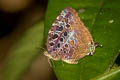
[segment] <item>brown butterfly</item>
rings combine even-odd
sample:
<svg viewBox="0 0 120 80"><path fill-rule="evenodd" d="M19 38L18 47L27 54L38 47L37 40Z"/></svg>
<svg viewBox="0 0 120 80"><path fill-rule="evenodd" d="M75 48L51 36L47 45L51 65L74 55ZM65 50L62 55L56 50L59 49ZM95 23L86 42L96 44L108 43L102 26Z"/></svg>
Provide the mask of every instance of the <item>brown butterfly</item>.
<svg viewBox="0 0 120 80"><path fill-rule="evenodd" d="M95 47L96 47L94 42L90 33L83 23L80 19L76 11L73 9L69 7L66 8L65 7L57 17L53 23L48 33L47 42L47 50L44 54L51 59L56 60L61 60L67 63L72 64L77 64L79 59L80 59L88 55L93 55L93 54L95 51Z"/></svg>

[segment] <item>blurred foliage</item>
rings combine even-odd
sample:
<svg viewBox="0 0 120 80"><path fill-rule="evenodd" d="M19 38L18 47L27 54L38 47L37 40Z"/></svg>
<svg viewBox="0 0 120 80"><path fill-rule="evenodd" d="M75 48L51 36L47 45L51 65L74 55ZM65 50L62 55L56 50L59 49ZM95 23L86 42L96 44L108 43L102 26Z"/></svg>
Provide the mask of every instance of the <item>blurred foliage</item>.
<svg viewBox="0 0 120 80"><path fill-rule="evenodd" d="M46 40L48 31L50 29L51 25L57 16L60 12L62 10L66 7L71 7L77 10L81 19L87 27L91 33L93 37L95 42L98 42L104 46L101 48L97 48L95 54L92 56L88 56L78 61L80 62L76 65L73 65L65 63L64 63L61 61L54 61L54 68L53 66L54 72L55 72L58 79L59 80L88 80L97 76L104 73L109 71L115 60L118 55L118 54L120 47L120 40L119 42L120 36L119 32L120 30L120 26L119 28L120 22L120 16L119 18L120 11L120 7L119 5L120 1L118 0L112 1L114 0L70 0L49 0L48 5L48 6L45 18L45 30L44 34L45 36L44 40ZM82 9L85 11L81 13L80 10Z"/></svg>
<svg viewBox="0 0 120 80"><path fill-rule="evenodd" d="M42 53L43 53L43 49L42 51L41 48L43 44L43 27L44 29L43 21L38 23L37 23L34 25L29 29L25 32L24 32L22 36L12 48L9 53L10 53L10 56L8 56L8 60L6 60L6 64L4 69L1 75L2 75L2 80L19 80L20 78L28 67L29 65L30 67L30 65L34 59Z"/></svg>

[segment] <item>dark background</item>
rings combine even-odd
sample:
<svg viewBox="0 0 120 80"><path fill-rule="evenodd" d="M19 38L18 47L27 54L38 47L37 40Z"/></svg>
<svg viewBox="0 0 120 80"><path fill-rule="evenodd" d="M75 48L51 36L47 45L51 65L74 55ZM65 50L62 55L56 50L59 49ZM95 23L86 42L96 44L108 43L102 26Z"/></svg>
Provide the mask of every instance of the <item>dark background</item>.
<svg viewBox="0 0 120 80"><path fill-rule="evenodd" d="M9 51L11 47L21 35L23 32L29 28L35 23L40 20L44 20L45 13L47 6L48 1L46 0L0 0L0 73L4 67L5 61L7 57L7 56L11 55L9 53ZM48 63L47 59L45 57L40 60L39 58L34 61L27 71L25 71L25 73L22 79L23 80L56 80L56 78L53 72ZM44 66L41 67L43 68L40 68L43 63L46 65Z"/></svg>

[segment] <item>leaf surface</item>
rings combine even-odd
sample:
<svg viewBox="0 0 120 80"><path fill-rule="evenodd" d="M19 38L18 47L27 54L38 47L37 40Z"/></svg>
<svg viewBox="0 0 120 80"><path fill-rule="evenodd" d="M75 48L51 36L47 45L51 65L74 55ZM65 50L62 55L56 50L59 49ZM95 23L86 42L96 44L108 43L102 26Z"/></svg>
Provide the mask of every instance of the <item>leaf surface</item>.
<svg viewBox="0 0 120 80"><path fill-rule="evenodd" d="M91 33L95 42L99 42L98 43L103 45L103 47L101 49L100 47L96 48L96 51L94 55L92 56L87 56L82 59L80 59L78 64L77 65L73 65L65 63L61 61L55 61L53 62L53 66L54 72L55 72L58 79L59 80L88 80L105 72L109 71L110 67L113 63L118 54L120 47L120 35L119 33L120 29L119 24L120 26L120 16L119 18L120 11L120 7L119 5L120 1L118 0L115 1L111 0L49 0L48 5L45 21L45 30L44 35L45 33L45 39L43 40L47 40L47 35L49 28L50 30L51 25L60 12L66 7L71 7L75 9L78 13L81 19L84 23ZM80 12L81 9L85 10L82 12Z"/></svg>
<svg viewBox="0 0 120 80"><path fill-rule="evenodd" d="M120 80L120 67L117 68L109 72L103 74L91 80Z"/></svg>

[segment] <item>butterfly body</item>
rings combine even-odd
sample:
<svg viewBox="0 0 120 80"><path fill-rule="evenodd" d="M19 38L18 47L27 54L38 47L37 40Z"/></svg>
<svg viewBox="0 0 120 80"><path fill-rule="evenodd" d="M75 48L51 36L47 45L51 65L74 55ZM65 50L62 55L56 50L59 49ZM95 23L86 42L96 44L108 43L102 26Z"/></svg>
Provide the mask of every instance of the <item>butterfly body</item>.
<svg viewBox="0 0 120 80"><path fill-rule="evenodd" d="M85 27L83 23L80 19L77 13L74 9L68 7L61 11L61 12L52 25L48 33L47 42L47 52L45 52L45 55L54 60L61 60L70 64L77 64L79 59L83 58L85 56L91 54L92 56L95 51L95 45L91 35L87 28Z"/></svg>

